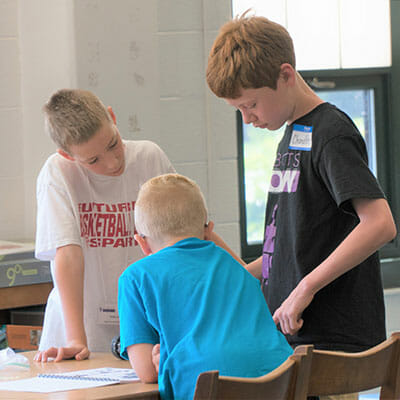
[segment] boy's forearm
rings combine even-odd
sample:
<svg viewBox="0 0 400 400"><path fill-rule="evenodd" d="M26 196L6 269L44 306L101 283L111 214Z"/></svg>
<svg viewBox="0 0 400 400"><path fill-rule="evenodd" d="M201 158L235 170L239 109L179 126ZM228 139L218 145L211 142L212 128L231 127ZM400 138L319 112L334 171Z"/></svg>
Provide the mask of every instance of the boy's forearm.
<svg viewBox="0 0 400 400"><path fill-rule="evenodd" d="M128 347L127 351L131 365L134 369L140 379L144 383L156 383L158 380L158 374L155 366L153 362L153 349L154 345L149 343L138 343L140 344L135 344Z"/></svg>
<svg viewBox="0 0 400 400"><path fill-rule="evenodd" d="M87 340L84 326L83 311L83 296L84 274L84 263L82 250L79 246L73 245L69 245L57 249L55 260L55 276L56 282L60 295L65 324L67 343L68 346L77 345L87 346Z"/></svg>
<svg viewBox="0 0 400 400"><path fill-rule="evenodd" d="M358 265L395 236L396 231L391 213L386 201L382 199L375 200L359 199L353 201L353 206L360 220L359 224L352 231L334 251L319 265L310 273L304 277L275 312L273 316L275 323L279 324L283 333L292 335L298 331L303 325L302 313L312 301L316 293L340 276Z"/></svg>
<svg viewBox="0 0 400 400"><path fill-rule="evenodd" d="M222 248L228 252L232 257L242 265L245 266L246 264L228 245L219 235L214 232L212 232L212 236L208 239L211 240L218 246Z"/></svg>
<svg viewBox="0 0 400 400"><path fill-rule="evenodd" d="M238 256L224 241L219 235L214 232L212 232L210 239L217 245L225 250L243 266L255 277L258 279L261 279L262 273L262 257L260 257L250 263L246 264L245 261Z"/></svg>
<svg viewBox="0 0 400 400"><path fill-rule="evenodd" d="M246 265L246 269L255 277L258 279L261 279L262 275L262 256L251 262Z"/></svg>

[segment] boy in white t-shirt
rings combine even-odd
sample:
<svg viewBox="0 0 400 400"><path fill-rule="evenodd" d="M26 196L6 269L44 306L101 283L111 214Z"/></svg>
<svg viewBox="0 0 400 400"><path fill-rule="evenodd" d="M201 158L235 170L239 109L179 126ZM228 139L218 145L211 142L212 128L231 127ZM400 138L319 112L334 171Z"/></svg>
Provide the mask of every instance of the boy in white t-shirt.
<svg viewBox="0 0 400 400"><path fill-rule="evenodd" d="M175 171L167 157L157 145L148 141L123 141L116 125L116 117L111 107L106 108L93 93L82 90L63 89L56 92L44 106L46 129L58 148L57 153L51 155L42 168L37 181L37 213L36 258L50 260L54 287L47 302L42 337L35 361L47 361L50 356L57 361L70 358L81 360L88 358L90 351L108 351L112 338L119 333L119 323L116 306L118 277L128 265L142 257L139 247L134 239L135 230L133 211L140 186L151 177Z"/></svg>

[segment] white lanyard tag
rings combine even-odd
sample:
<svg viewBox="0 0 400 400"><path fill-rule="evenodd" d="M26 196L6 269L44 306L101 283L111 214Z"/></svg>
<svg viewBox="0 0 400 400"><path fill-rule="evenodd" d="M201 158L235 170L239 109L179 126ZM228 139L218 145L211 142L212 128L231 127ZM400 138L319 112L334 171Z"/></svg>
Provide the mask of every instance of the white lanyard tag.
<svg viewBox="0 0 400 400"><path fill-rule="evenodd" d="M116 305L103 305L98 307L98 324L107 325L118 325L119 323L119 319L117 307Z"/></svg>

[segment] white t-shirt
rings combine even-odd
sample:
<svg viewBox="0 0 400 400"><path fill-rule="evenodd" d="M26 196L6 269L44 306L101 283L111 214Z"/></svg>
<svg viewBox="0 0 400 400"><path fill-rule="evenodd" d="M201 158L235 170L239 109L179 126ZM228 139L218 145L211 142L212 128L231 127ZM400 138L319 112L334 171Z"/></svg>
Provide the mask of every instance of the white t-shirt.
<svg viewBox="0 0 400 400"><path fill-rule="evenodd" d="M90 351L108 351L113 337L119 333L119 324L100 323L99 315L105 315L98 310L116 307L118 278L126 267L143 256L142 252L134 239L134 206L140 186L152 177L175 171L165 154L157 145L149 141L124 141L126 166L122 176L113 177L98 175L81 166L77 163L66 159L58 154L51 155L42 168L37 181L37 212L36 257L43 260L50 260L53 279L55 286L48 299L45 314L44 324L39 349L43 350L52 347L66 346L65 328L59 294L54 277L54 260L57 247L73 244L81 246L84 257L84 323Z"/></svg>

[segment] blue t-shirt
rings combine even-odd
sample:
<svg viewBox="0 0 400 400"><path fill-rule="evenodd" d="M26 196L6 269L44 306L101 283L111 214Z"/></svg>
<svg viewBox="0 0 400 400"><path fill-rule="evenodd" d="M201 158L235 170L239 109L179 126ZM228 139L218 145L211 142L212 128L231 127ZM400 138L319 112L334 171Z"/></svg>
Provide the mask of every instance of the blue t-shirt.
<svg viewBox="0 0 400 400"><path fill-rule="evenodd" d="M292 351L283 335L277 330L265 301L258 281L227 253L212 242L189 238L138 261L126 269L119 279L119 296L118 300L120 320L121 354L127 359L127 347L140 343L160 344L159 388L162 398L189 399L193 397L197 377L202 371L219 370L221 376L257 377L266 374L286 360Z"/></svg>

